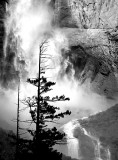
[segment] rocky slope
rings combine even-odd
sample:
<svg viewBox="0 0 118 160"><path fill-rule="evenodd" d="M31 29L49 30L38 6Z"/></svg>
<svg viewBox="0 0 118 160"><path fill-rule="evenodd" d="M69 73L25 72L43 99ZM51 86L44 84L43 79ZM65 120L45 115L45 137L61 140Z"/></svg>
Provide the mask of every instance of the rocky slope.
<svg viewBox="0 0 118 160"><path fill-rule="evenodd" d="M14 160L15 154L15 143L16 143L13 137L15 136L13 132L11 131L7 131L0 128L0 159L3 160Z"/></svg>
<svg viewBox="0 0 118 160"><path fill-rule="evenodd" d="M116 105L103 112L101 112L95 115L93 115L88 118L78 120L78 123L82 126L80 127L76 127L74 131L74 136L79 139L81 154L83 153L85 160L86 160L87 157L89 158L87 160L92 160L94 156L94 152L95 153L92 139L87 135L84 133L82 128L84 128L91 137L93 136L94 137L100 141L101 146L102 146L100 150L101 154L101 158L104 160L106 160L103 153L105 152L105 149L103 148L109 148L111 155L111 159L109 160L117 160L118 158L118 105Z"/></svg>

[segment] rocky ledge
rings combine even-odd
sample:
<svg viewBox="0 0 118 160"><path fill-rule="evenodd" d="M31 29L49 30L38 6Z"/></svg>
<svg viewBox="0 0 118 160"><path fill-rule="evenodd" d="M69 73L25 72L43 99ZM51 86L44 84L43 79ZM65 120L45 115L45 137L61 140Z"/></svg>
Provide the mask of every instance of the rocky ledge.
<svg viewBox="0 0 118 160"><path fill-rule="evenodd" d="M95 147L97 150L97 154L99 150L100 158L103 160L117 160L118 158L118 104L114 106L105 111L101 112L95 115L93 115L87 118L79 119L78 122L79 125L76 128L75 126L74 135L78 140L79 138L79 151L80 155L84 155L82 160L93 160L95 156ZM107 157L105 156L106 154L107 149L109 149L109 153L107 153ZM97 148L95 146L97 145L92 145L96 143L98 144Z"/></svg>

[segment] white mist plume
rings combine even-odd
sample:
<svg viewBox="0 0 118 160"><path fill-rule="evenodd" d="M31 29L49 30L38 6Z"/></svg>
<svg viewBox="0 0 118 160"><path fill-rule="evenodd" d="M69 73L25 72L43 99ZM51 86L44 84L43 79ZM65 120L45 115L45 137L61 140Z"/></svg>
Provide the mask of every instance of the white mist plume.
<svg viewBox="0 0 118 160"><path fill-rule="evenodd" d="M69 109L72 111L72 115L70 116L78 118L80 117L87 116L92 113L95 113L101 110L105 110L107 107L111 106L111 101L109 104L106 100L106 98L99 95L91 91L91 86L89 82L81 86L78 81L74 79L73 74L74 70L69 80L65 75L63 79L59 78L59 71L64 68L60 65L62 59L61 52L62 49L69 51L68 40L60 28L52 27L53 12L48 5L49 1L27 0L13 0L8 7L8 12L6 16L5 27L6 25L6 35L5 44L4 48L6 48L9 43L8 38L11 32L14 36L13 38L17 40L16 53L15 57L19 56L21 60L25 60L25 66L29 77L33 78L37 76L38 68L39 45L44 37L49 37L49 41L47 51L46 53L52 56L52 60L49 63L53 69L47 71L46 76L52 78L50 79L58 83L54 86L54 90L49 95L58 95L63 94L71 98L69 103L64 102L64 104L60 103L59 106L61 106L61 110ZM27 91L23 93L24 97L29 95L26 85L24 85ZM70 63L67 58L64 64ZM13 45L14 44L10 44L10 46L14 51ZM32 90L31 88L30 93L34 94L33 88ZM7 54L6 49L4 54Z"/></svg>
<svg viewBox="0 0 118 160"><path fill-rule="evenodd" d="M51 61L49 62L52 69L46 71L46 76L50 78L52 81L56 81L56 85L54 86L52 91L50 92L50 96L61 95L63 94L71 99L69 100L71 101L62 103L57 103L61 108L61 110L70 109L72 112L71 118L79 118L85 116L89 116L90 114L94 114L100 111L102 111L111 106L114 102L110 101L109 103L107 100L104 95L100 95L92 91L92 86L89 80L89 78L82 86L79 81L80 80L75 79L73 75L74 75L74 70L73 68L71 76L69 79L65 74L63 78L59 78L60 70L63 70L63 66L62 68L61 63L63 57L60 55L62 54L61 51L63 49L68 52L69 48L68 40L61 30L57 29L53 32L53 36L49 41L49 45L47 49L47 54L51 55L52 57ZM67 64L70 63L68 59L65 62L65 68Z"/></svg>
<svg viewBox="0 0 118 160"><path fill-rule="evenodd" d="M51 31L52 26L51 24L53 16L53 12L52 11L48 5L47 1L29 0L20 0L16 1L14 0L10 2L8 9L8 14L6 17L5 25L6 27L6 36L4 50L5 48L5 54L7 54L6 51L7 46L9 42L9 40L8 38L11 33L14 34L14 39L16 39L16 45L17 51L16 56L25 59L26 65L27 63L26 67L30 67L26 70L30 71L31 74L32 70L32 66L37 66L38 61L37 61L39 53L39 45L46 33L48 35ZM13 48L13 44L11 44L11 48Z"/></svg>
<svg viewBox="0 0 118 160"><path fill-rule="evenodd" d="M8 13L9 14L10 14L7 18L5 22L6 28L6 34L7 32L6 38L12 29L16 38L20 38L21 40L21 41L20 45L26 54L30 54L28 52L32 47L34 48L37 42L36 42L38 39L38 45L39 45L41 38L45 33L46 32L50 31L51 27L52 14L51 10L44 1L44 3L41 2L43 1L31 0L20 0L16 1L15 0L11 1L11 2L9 6Z"/></svg>

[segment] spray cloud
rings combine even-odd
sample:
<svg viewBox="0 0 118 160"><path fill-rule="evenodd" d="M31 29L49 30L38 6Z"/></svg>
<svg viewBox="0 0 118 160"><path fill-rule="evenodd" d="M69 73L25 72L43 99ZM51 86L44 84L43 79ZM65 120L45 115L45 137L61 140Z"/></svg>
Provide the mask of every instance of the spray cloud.
<svg viewBox="0 0 118 160"><path fill-rule="evenodd" d="M109 105L104 97L99 95L91 91L90 76L93 80L95 76L84 64L93 64L97 62L92 59L85 54L82 47L80 45L78 48L74 47L70 47L68 43L68 39L64 33L63 29L57 28L52 25L53 15L53 11L49 4L50 1L26 0L17 0L19 1L12 0L9 4L5 22L6 36L4 46L4 56L2 60L2 64L3 70L1 73L1 85L7 88L13 88L17 82L20 74L21 78L33 77L33 78L37 76L39 50L39 46L43 39L49 37L49 46L46 53L52 56L51 67L55 69L47 71L49 76L57 83L52 92L52 94L64 94L72 100L67 104L61 105L73 111L73 117L79 118L78 115L82 117L105 109L112 104L110 102ZM89 65L90 70L94 70L94 65Z"/></svg>
<svg viewBox="0 0 118 160"><path fill-rule="evenodd" d="M20 73L21 78L25 78L28 74L30 71L30 75L35 74L33 73L37 71L33 71L32 66L36 66L37 68L38 63L37 58L39 53L38 52L38 48L40 43L44 36L49 34L49 30L51 33L51 25L53 14L52 16L53 13L48 5L48 1L40 1L34 0L36 1L28 0L29 1L23 0L14 1L10 1L10 2L7 12L5 22L6 34L4 46L3 68L3 72L1 76L2 82L5 84L1 84L4 86L9 88L9 82L11 82L16 81Z"/></svg>

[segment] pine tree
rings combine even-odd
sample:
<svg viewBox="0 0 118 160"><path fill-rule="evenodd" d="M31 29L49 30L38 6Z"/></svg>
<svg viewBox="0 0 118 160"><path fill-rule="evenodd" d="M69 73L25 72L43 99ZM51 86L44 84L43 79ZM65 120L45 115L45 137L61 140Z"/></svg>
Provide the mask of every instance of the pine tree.
<svg viewBox="0 0 118 160"><path fill-rule="evenodd" d="M34 86L38 87L38 94L37 96L29 97L25 100L25 105L26 103L29 107L32 120L36 125L36 130L28 130L33 137L33 141L32 150L35 156L37 156L34 158L37 159L36 157L40 157L39 160L42 157L43 160L47 159L56 160L61 159L61 154L55 150L53 148L55 144L61 144L64 137L64 133L62 133L59 131L58 131L56 127L51 127L50 128L48 124L52 123L56 123L60 118L64 118L65 115L69 115L72 113L68 110L64 112L56 113L60 108L58 107L56 107L51 104L52 102L61 101L67 101L70 99L68 98L67 98L63 95L50 98L50 96L45 96L45 92L46 93L52 90L52 86L56 85L56 83L54 82L48 81L46 77L44 77L45 73L45 69L47 69L43 64L43 67L41 66L42 62L42 57L46 58L47 57L45 53L44 55L45 49L44 45L48 42L45 42L45 41L41 44L40 48L39 61L39 77L34 79L27 79L27 82L34 85Z"/></svg>

